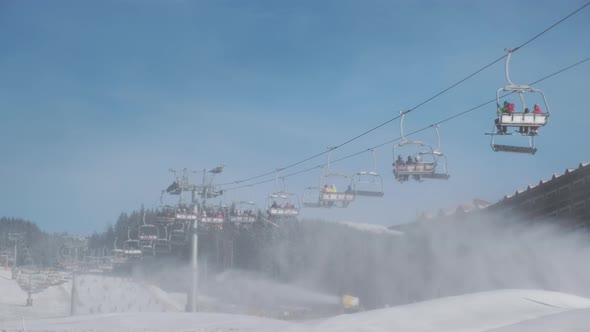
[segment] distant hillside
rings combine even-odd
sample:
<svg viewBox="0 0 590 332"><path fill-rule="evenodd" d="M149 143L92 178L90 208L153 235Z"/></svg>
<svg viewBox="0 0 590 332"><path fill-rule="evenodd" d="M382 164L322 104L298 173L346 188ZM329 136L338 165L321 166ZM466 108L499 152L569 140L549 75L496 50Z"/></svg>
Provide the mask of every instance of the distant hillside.
<svg viewBox="0 0 590 332"><path fill-rule="evenodd" d="M22 253L18 257L18 265L33 264L43 266L48 266L57 263L59 256L59 249L63 241L63 234L50 234L43 232L35 223L22 219L18 218L0 217L0 251L4 253L13 253L14 247L16 243Z"/></svg>

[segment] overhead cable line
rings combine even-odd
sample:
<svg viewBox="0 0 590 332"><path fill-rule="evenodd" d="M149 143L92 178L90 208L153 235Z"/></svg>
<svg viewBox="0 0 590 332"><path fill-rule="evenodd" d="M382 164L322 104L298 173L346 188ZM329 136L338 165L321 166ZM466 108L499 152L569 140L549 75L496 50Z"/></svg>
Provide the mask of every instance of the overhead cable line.
<svg viewBox="0 0 590 332"><path fill-rule="evenodd" d="M421 132L427 130L432 127L452 120L479 109L485 106L496 102L495 98L465 110L443 119L425 127L418 129L407 134L404 136L410 136ZM371 147L337 159L330 161L331 164L343 161L349 159L378 148L388 145L402 139L398 137ZM568 70L578 66L586 62L590 61L590 57L586 58L552 73L541 78L529 84L531 86L551 78ZM328 164L325 163L311 167L292 173L280 177L282 178L286 178L298 175L304 173L326 166ZM227 191L239 189L243 188L267 183L275 181L275 179L269 179L256 182L251 184L223 189ZM501 99L515 92L511 92L505 94L500 97ZM273 172L269 174L275 174Z"/></svg>
<svg viewBox="0 0 590 332"><path fill-rule="evenodd" d="M337 145L331 147L326 151L318 153L299 161L280 168L247 178L224 183L221 183L220 186L238 184L261 178L282 171L286 170L316 158L350 143L386 125L400 118L402 114L400 114L365 131ZM461 84L497 63L504 59L507 55L506 54L489 63L460 80L402 113L408 114L442 95ZM582 10L590 5L590 1L589 1L542 31L518 46L513 48L512 52L519 50L554 28Z"/></svg>

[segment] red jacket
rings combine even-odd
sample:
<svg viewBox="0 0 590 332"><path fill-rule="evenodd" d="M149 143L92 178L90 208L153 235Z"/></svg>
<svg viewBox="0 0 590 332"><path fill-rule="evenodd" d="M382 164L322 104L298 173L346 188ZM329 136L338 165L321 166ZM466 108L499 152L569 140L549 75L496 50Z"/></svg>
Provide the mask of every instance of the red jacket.
<svg viewBox="0 0 590 332"><path fill-rule="evenodd" d="M513 103L509 103L508 106L508 113L513 113L515 108L515 105Z"/></svg>
<svg viewBox="0 0 590 332"><path fill-rule="evenodd" d="M533 113L538 114L539 114L543 113L539 105L535 105L534 108Z"/></svg>

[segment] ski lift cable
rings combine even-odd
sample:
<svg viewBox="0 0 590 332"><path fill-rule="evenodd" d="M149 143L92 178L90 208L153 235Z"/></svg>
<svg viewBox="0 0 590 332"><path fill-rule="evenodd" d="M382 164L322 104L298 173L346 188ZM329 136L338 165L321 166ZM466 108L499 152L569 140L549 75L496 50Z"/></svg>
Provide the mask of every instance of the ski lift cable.
<svg viewBox="0 0 590 332"><path fill-rule="evenodd" d="M407 136L414 135L430 128L452 120L479 109L483 107L496 102L496 98L495 98L448 117L425 127L418 129L404 135ZM398 137L393 139L340 158L331 161L331 163L340 162L371 151L403 139ZM529 84L533 85L544 81L582 64L586 62L590 61L590 56L575 63L543 77ZM325 162L324 164L318 165L292 173L281 176L283 178L291 177L317 169L326 166ZM276 179L272 178L273 179L263 180L255 183L224 189L226 191L273 182ZM503 94L500 98L502 99L514 93L514 91Z"/></svg>
<svg viewBox="0 0 590 332"><path fill-rule="evenodd" d="M514 49L512 50L515 51L523 47L532 42L542 35L551 30L574 15L580 11L584 9L590 5L590 1L580 7L561 19L541 32L536 35Z"/></svg>
<svg viewBox="0 0 590 332"><path fill-rule="evenodd" d="M284 167L279 168L280 171L286 170L321 156L334 150L350 143L398 119L403 115L411 112L430 102L473 77L497 63L506 58L509 54L505 54L496 59L467 76L413 107L392 118L373 127L337 145L331 147L328 151L324 151L316 154L294 163L288 165ZM513 52L515 52L537 39L544 34L548 32L590 5L590 1L589 1L542 31L511 50ZM276 169L271 171L244 179L229 182L220 184L219 186L223 186L242 183L261 178L276 173Z"/></svg>

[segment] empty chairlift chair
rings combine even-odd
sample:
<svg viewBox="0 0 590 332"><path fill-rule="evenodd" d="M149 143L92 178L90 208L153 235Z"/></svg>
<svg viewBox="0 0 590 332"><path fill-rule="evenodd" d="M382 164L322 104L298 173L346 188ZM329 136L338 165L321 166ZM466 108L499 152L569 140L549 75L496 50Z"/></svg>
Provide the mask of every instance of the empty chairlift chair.
<svg viewBox="0 0 590 332"><path fill-rule="evenodd" d="M375 151L371 148L371 152L373 159L373 169L369 171L360 171L353 175L352 179L352 183L353 193L355 196L378 197L384 197L383 186L383 182L382 178L379 174L376 169L376 162Z"/></svg>
<svg viewBox="0 0 590 332"><path fill-rule="evenodd" d="M138 259L142 257L142 253L141 246L140 242L137 240L132 240L130 239L123 242L123 252L127 259Z"/></svg>
<svg viewBox="0 0 590 332"><path fill-rule="evenodd" d="M154 254L157 255L167 254L171 252L171 246L169 240L168 232L168 228L167 226L163 226L158 229L159 231L158 239L154 242L153 247Z"/></svg>
<svg viewBox="0 0 590 332"><path fill-rule="evenodd" d="M187 227L185 224L175 224L168 227L169 236L168 234L169 244L172 246L184 246L188 244Z"/></svg>
<svg viewBox="0 0 590 332"><path fill-rule="evenodd" d="M145 253L151 253L153 250L153 244L158 238L158 229L156 225L146 224L139 227L138 235L138 239L141 245L142 251Z"/></svg>
<svg viewBox="0 0 590 332"><path fill-rule="evenodd" d="M137 239L132 239L131 236L131 230L132 229L128 228L128 238L127 240L123 242L123 251L125 255L128 259L134 259L141 258L143 253L142 249L142 245L140 241Z"/></svg>

